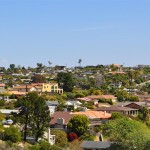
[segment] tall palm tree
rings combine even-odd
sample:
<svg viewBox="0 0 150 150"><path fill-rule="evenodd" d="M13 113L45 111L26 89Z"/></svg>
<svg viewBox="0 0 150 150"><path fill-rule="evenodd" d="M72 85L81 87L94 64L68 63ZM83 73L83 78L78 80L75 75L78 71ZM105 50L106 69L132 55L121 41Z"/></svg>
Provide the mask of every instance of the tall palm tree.
<svg viewBox="0 0 150 150"><path fill-rule="evenodd" d="M48 61L49 67L51 67L52 62L50 61Z"/></svg>
<svg viewBox="0 0 150 150"><path fill-rule="evenodd" d="M79 58L78 63L80 66L81 68L81 65L82 59L80 59Z"/></svg>

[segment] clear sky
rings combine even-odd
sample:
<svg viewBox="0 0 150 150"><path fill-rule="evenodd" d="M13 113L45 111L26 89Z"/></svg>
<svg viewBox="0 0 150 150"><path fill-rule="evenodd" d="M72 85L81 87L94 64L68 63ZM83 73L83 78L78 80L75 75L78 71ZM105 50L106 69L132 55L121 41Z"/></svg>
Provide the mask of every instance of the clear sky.
<svg viewBox="0 0 150 150"><path fill-rule="evenodd" d="M0 66L8 67L12 63L23 66L36 66L37 62L47 65L49 60L52 62L52 65L58 65L77 66L80 58L82 59L82 66L88 65L107 64L115 63L116 64L123 64L126 66L134 66L138 64L150 64L150 0L0 0Z"/></svg>

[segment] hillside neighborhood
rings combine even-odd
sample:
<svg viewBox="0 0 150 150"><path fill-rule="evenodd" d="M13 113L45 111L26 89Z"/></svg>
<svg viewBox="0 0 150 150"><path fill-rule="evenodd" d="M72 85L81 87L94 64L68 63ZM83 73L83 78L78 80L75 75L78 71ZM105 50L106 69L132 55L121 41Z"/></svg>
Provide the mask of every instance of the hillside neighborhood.
<svg viewBox="0 0 150 150"><path fill-rule="evenodd" d="M40 149L40 147L45 147L45 149L58 150L112 150L122 150L129 149L146 150L150 149L150 110L150 66L146 65L140 65L133 67L128 67L117 64L90 66L81 66L81 59L77 67L68 68L65 66L46 66L41 63L37 63L37 67L33 68L29 67L27 68L11 64L9 68L0 67L0 136L1 142L0 150L10 149L15 146L17 148L21 150L28 150Z"/></svg>

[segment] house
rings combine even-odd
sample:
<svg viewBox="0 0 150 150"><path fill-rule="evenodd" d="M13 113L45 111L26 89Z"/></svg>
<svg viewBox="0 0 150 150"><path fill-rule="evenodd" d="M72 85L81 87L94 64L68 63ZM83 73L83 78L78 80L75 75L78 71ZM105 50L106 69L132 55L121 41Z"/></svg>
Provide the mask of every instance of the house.
<svg viewBox="0 0 150 150"><path fill-rule="evenodd" d="M20 110L16 110L6 109L0 109L0 112L6 116L10 116L12 112L13 113L18 113L19 111Z"/></svg>
<svg viewBox="0 0 150 150"><path fill-rule="evenodd" d="M138 110L143 108L144 107L148 107L146 108L150 109L150 103L144 102L130 102L129 104L125 105L125 107L134 108L134 109L138 109Z"/></svg>
<svg viewBox="0 0 150 150"><path fill-rule="evenodd" d="M36 86L37 89L39 87L41 92L55 93L63 94L63 89L59 88L58 83L33 83L30 85Z"/></svg>
<svg viewBox="0 0 150 150"><path fill-rule="evenodd" d="M46 105L49 107L50 115L54 114L54 113L57 109L58 104L59 105L58 101L46 101Z"/></svg>
<svg viewBox="0 0 150 150"><path fill-rule="evenodd" d="M150 103L146 100L142 102L119 102L114 106L120 106L121 107L122 106L131 108L138 109L138 110L144 108L142 107L146 107L150 109Z"/></svg>
<svg viewBox="0 0 150 150"><path fill-rule="evenodd" d="M84 115L88 117L90 122L90 126L93 125L98 125L105 122L110 118L111 118L111 114L110 113L106 113L106 111L87 111L83 112L75 112L71 114L78 115Z"/></svg>
<svg viewBox="0 0 150 150"><path fill-rule="evenodd" d="M55 143L55 135L51 135L50 130L50 128L46 128L48 129L44 132L43 138L39 138L38 141L40 141L41 139L45 139L51 144L49 145L54 145ZM32 144L36 143L35 138L36 137L30 136L31 137L27 136L26 139L26 141Z"/></svg>
<svg viewBox="0 0 150 150"><path fill-rule="evenodd" d="M58 87L58 83L43 83L42 88L42 92L47 92L56 93L63 94L63 89L62 89Z"/></svg>
<svg viewBox="0 0 150 150"><path fill-rule="evenodd" d="M118 112L124 115L130 115L135 116L133 115L138 115L138 109L136 109L128 107L120 106L122 107L118 106L111 106L109 107L102 107L96 108L93 110L100 111L106 111L108 113Z"/></svg>
<svg viewBox="0 0 150 150"><path fill-rule="evenodd" d="M43 92L53 93L57 93L61 94L63 93L63 89L62 89L58 87L58 83L34 83L30 84L24 84L16 86L13 87L13 91L24 92L29 92L36 91L40 93Z"/></svg>
<svg viewBox="0 0 150 150"><path fill-rule="evenodd" d="M51 135L50 130L50 128L48 128L46 132L44 134L44 138L46 138L50 144L50 145L54 145L55 143L55 135Z"/></svg>
<svg viewBox="0 0 150 150"><path fill-rule="evenodd" d="M101 150L108 149L110 147L111 143L111 142L97 141L83 141L81 145L81 148L84 150Z"/></svg>
<svg viewBox="0 0 150 150"><path fill-rule="evenodd" d="M27 92L23 92L15 91L8 91L7 93L11 95L12 94L18 97L21 96L23 96L27 94Z"/></svg>
<svg viewBox="0 0 150 150"><path fill-rule="evenodd" d="M144 101L150 98L150 95L136 95L138 96L140 101Z"/></svg>
<svg viewBox="0 0 150 150"><path fill-rule="evenodd" d="M0 83L0 93L6 92L5 91L5 84L4 83Z"/></svg>
<svg viewBox="0 0 150 150"><path fill-rule="evenodd" d="M36 88L33 86L29 84L22 84L24 85L15 86L13 87L13 91L24 92L29 92L36 91Z"/></svg>
<svg viewBox="0 0 150 150"><path fill-rule="evenodd" d="M50 126L53 128L57 128L66 130L67 129L67 125L70 120L71 119L73 115L68 112L64 112L58 111L53 114L51 116Z"/></svg>
<svg viewBox="0 0 150 150"><path fill-rule="evenodd" d="M117 101L117 97L116 97L113 95L92 95L85 97L92 100L104 99L108 100L112 100L112 102L116 102Z"/></svg>
<svg viewBox="0 0 150 150"><path fill-rule="evenodd" d="M46 101L46 105L49 106L54 106L56 107L60 104L59 103L58 101Z"/></svg>
<svg viewBox="0 0 150 150"><path fill-rule="evenodd" d="M9 96L0 96L0 100L10 101L10 100Z"/></svg>
<svg viewBox="0 0 150 150"><path fill-rule="evenodd" d="M74 101L67 101L65 104L68 106L73 106L74 109L76 109L80 107L81 107L82 103L76 100L72 100Z"/></svg>
<svg viewBox="0 0 150 150"><path fill-rule="evenodd" d="M56 106L48 106L50 113L50 115L54 114L56 110Z"/></svg>

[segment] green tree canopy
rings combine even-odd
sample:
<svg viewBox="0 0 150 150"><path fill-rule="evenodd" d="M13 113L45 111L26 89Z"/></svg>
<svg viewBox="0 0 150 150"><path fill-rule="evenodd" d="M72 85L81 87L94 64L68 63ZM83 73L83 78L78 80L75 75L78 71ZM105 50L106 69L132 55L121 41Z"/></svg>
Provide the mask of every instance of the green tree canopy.
<svg viewBox="0 0 150 150"><path fill-rule="evenodd" d="M32 82L35 83L45 83L46 82L46 78L44 76L40 75L34 75L32 78Z"/></svg>
<svg viewBox="0 0 150 150"><path fill-rule="evenodd" d="M108 139L109 140L113 142L116 142L123 147L126 148L128 147L129 150L134 150L132 149L141 150L145 147L146 141L147 143L150 139L150 131L148 127L144 124L140 122L133 120L131 120L127 118L122 118L120 119L112 120L107 123L103 126L103 133Z"/></svg>
<svg viewBox="0 0 150 150"><path fill-rule="evenodd" d="M88 128L89 122L88 116L87 118L85 115L77 115L73 117L72 117L68 124L68 129L72 132L74 132L79 136L83 135Z"/></svg>
<svg viewBox="0 0 150 150"><path fill-rule="evenodd" d="M57 82L61 85L62 83L63 89L66 93L67 92L72 92L74 85L75 85L74 82L72 73L67 73L61 72L57 74Z"/></svg>
<svg viewBox="0 0 150 150"><path fill-rule="evenodd" d="M29 93L25 96L18 99L15 106L20 107L20 111L19 114L15 114L16 122L17 122L23 125L24 127L23 132L24 130L24 141L26 141L26 137L28 133L28 127L29 125L32 129L31 128L32 135L36 138L36 142L40 136L41 138L46 128L47 127L50 120L50 115L49 117L50 112L49 111L48 106L45 105L45 103L44 99L35 92L30 92L32 93Z"/></svg>
<svg viewBox="0 0 150 150"><path fill-rule="evenodd" d="M10 128L5 128L4 131L4 140L6 141L10 141L14 143L21 141L21 134L18 128L13 126L8 127Z"/></svg>
<svg viewBox="0 0 150 150"><path fill-rule="evenodd" d="M51 134L54 134L56 139L55 140L55 145L59 147L66 147L68 145L68 141L66 132L65 132L61 130L55 129L51 129Z"/></svg>

